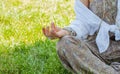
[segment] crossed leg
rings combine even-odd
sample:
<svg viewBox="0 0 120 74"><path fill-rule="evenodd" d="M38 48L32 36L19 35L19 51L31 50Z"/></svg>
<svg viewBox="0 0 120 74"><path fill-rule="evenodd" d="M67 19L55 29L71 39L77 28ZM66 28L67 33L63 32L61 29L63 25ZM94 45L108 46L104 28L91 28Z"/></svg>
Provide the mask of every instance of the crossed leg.
<svg viewBox="0 0 120 74"><path fill-rule="evenodd" d="M82 73L83 74L120 74L110 66L101 61L99 58L92 54L88 47L86 46L85 42L79 40L71 36L66 36L62 38L61 38L57 45L57 49L58 55L62 63L66 68L67 69L71 71L76 74Z"/></svg>

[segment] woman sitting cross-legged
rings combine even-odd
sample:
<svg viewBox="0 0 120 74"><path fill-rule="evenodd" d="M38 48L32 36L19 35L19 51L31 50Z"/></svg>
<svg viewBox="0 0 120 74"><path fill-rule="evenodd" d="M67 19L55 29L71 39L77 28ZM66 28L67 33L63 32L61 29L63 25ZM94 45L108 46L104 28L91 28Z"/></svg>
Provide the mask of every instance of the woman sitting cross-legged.
<svg viewBox="0 0 120 74"><path fill-rule="evenodd" d="M76 14L76 18L69 26L62 28L60 28L54 25L54 23L50 24L52 25L44 28L43 27L43 32L45 36L51 39L55 39L58 38L60 39L58 43L57 44L57 52L60 59L62 63L65 67L66 68L76 74L78 74L82 72L84 74L120 74L120 31L120 0L75 0L75 7L74 9Z"/></svg>

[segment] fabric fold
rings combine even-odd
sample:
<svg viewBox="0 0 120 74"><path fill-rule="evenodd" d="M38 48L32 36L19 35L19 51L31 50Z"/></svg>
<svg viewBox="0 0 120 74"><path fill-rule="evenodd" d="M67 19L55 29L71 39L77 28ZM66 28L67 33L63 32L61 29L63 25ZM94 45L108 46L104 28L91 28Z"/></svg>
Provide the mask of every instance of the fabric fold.
<svg viewBox="0 0 120 74"><path fill-rule="evenodd" d="M119 29L115 31L115 35L116 39L115 37L116 40L120 40L120 0L118 0L118 5L117 10L116 23L116 24L118 28Z"/></svg>

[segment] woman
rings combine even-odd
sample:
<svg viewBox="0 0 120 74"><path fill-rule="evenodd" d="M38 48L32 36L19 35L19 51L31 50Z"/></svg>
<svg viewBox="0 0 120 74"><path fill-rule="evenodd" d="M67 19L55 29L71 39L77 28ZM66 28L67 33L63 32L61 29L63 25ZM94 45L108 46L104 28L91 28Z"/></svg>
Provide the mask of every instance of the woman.
<svg viewBox="0 0 120 74"><path fill-rule="evenodd" d="M119 23L120 17L120 0L76 0L75 3L75 7L76 19L67 27L63 28L63 29L56 26L55 26L53 22L50 27L43 28L43 32L45 36L51 39L54 39L59 38L60 40L57 45L57 49L58 55L61 61L66 68L74 73L80 73L82 72L86 74L91 74L89 73L98 74L120 74L120 46L119 48L120 40L120 33L119 29L120 21Z"/></svg>

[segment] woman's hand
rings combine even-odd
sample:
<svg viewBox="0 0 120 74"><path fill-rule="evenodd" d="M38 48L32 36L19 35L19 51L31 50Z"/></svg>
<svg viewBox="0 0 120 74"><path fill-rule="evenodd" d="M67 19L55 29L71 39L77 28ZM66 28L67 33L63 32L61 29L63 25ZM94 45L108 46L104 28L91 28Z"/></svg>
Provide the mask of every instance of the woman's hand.
<svg viewBox="0 0 120 74"><path fill-rule="evenodd" d="M56 24L52 23L51 24L51 25L46 27L42 29L45 36L51 39L61 38L62 37L69 34L69 32L60 28L54 25Z"/></svg>

